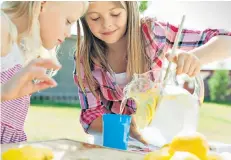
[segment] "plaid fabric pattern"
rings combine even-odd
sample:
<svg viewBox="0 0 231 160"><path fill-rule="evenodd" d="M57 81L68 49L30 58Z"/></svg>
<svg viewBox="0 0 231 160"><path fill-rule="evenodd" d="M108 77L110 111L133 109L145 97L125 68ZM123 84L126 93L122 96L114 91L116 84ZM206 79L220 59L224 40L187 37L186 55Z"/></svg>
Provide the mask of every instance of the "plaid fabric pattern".
<svg viewBox="0 0 231 160"><path fill-rule="evenodd" d="M83 67L81 67L81 74L77 74L75 69L74 72L74 80L79 90L79 96L80 104L82 109L81 112L80 121L86 133L92 121L106 113L111 113L118 114L120 110L120 106L123 95L123 91L115 81L112 75L108 72L96 65L94 65L94 69L92 71L93 76L98 83L98 91L97 89L98 96L96 97L89 91L88 85L84 80L84 76ZM142 32L145 38L145 45L146 53L153 63L151 69L155 69L163 67L164 54L167 50L172 48L178 29L176 26L166 23L159 22L155 19L150 18L146 18L141 21ZM193 30L184 29L182 35L181 39L178 45L179 49L187 51L191 50L204 44L209 41L213 37L219 35L227 35L231 36L231 32L223 30L215 29L207 29L203 31ZM122 114L126 114L130 115L136 111L136 106L133 100L128 100L125 108ZM84 82L85 92L86 94L83 93L80 88L78 82L78 78L82 78Z"/></svg>

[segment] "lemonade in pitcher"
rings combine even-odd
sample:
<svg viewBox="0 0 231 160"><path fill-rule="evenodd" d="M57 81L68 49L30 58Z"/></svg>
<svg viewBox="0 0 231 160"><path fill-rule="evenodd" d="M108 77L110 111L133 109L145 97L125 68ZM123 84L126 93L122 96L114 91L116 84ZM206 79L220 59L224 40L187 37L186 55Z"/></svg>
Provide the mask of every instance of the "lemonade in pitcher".
<svg viewBox="0 0 231 160"><path fill-rule="evenodd" d="M135 115L137 125L141 130L150 124L155 114L156 108L160 93L160 78L159 80L160 75L157 75L161 72L157 71L150 71L143 74L136 74L134 75L132 80L124 89L125 100L126 99L132 99L135 101L137 110L136 111L136 117Z"/></svg>
<svg viewBox="0 0 231 160"><path fill-rule="evenodd" d="M156 143L156 140L161 138L165 139L165 143L170 142L174 136L183 131L194 132L196 131L198 118L199 107L203 100L203 92L204 88L202 79L199 76L194 78L190 78L184 75L182 76L176 76L175 70L170 71L170 73L166 79L166 86L163 86L163 78L165 71L163 68L158 70L154 70L141 74L135 74L132 80L124 89L125 100L130 98L135 101L137 109L135 115L136 120L138 129L142 131L143 136L151 143ZM185 82L192 83L194 88L192 93L184 87ZM157 135L161 135L158 137Z"/></svg>

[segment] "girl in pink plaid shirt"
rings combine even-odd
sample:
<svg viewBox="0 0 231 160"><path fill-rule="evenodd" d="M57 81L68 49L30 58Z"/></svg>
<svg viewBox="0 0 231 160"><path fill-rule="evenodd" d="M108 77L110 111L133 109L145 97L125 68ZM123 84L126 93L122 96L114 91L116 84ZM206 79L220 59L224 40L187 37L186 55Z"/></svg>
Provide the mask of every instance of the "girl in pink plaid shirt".
<svg viewBox="0 0 231 160"><path fill-rule="evenodd" d="M83 27L84 37L83 43L78 45L78 51L76 54L76 69L74 73L74 78L79 90L79 98L82 109L80 119L81 124L86 132L95 135L100 135L102 131L102 115L106 113L119 114L121 101L123 97L123 88L131 79L133 73L143 73L149 70L154 70L162 67L164 58L166 57L168 50L172 48L178 29L177 27L168 23L161 23L154 19L148 18L140 20L138 6L137 2L127 1L122 2L90 2L89 8L85 16L80 19ZM211 62L218 53L222 59L227 56L230 49L231 37L231 33L223 30L209 29L203 31L189 30L184 29L182 39L177 47L183 51L179 51L177 58L167 56L168 60L176 62L177 68L177 74L187 73L190 76L194 76L199 73L201 65ZM129 135L145 144L147 143L137 131L134 119L133 118ZM136 111L136 107L134 101L128 100L123 114L131 115ZM80 26L78 30L80 34ZM100 144L100 142L94 142Z"/></svg>

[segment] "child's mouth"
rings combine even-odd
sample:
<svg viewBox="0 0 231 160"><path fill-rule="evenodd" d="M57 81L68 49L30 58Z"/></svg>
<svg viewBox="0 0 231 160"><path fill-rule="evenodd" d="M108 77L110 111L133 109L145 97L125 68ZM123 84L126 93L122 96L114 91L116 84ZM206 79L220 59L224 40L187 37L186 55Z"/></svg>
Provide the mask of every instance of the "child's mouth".
<svg viewBox="0 0 231 160"><path fill-rule="evenodd" d="M104 32L101 34L105 35L109 35L113 34L116 30L108 32Z"/></svg>
<svg viewBox="0 0 231 160"><path fill-rule="evenodd" d="M59 39L58 40L58 41L60 44L64 42L63 41Z"/></svg>

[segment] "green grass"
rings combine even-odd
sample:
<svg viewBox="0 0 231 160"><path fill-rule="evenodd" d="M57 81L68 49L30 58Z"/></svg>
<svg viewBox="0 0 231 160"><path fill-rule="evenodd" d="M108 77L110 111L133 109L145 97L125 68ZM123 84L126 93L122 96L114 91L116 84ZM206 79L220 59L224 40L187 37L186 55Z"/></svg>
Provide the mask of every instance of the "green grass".
<svg viewBox="0 0 231 160"><path fill-rule="evenodd" d="M32 106L31 108L30 106L28 117L25 126L25 130L28 136L28 141L36 141L54 139L63 138L67 138L82 141L86 141L87 137L87 136L84 132L79 122L80 109L78 108L68 108L46 107L38 107Z"/></svg>
<svg viewBox="0 0 231 160"><path fill-rule="evenodd" d="M224 105L218 104L206 103L201 109L200 116L199 127L199 131L203 133L207 136L209 140L221 141L224 142L231 143L231 109L230 105Z"/></svg>
<svg viewBox="0 0 231 160"><path fill-rule="evenodd" d="M60 107L45 106L47 107L39 106L30 107L28 116L25 127L26 132L28 136L28 140L30 141L45 140L61 138L67 138L82 141L87 141L87 136L84 132L79 122L80 109L77 107L74 108L72 107L69 108L64 106ZM219 141L229 143L231 143L231 107L228 105L205 103L202 107L200 113L199 128L199 132L205 134L209 140L215 141Z"/></svg>
<svg viewBox="0 0 231 160"><path fill-rule="evenodd" d="M38 100L31 100L31 105L35 107L50 107L52 106L56 108L80 108L80 104L71 104L56 102L51 101L53 100L42 100L44 101Z"/></svg>

